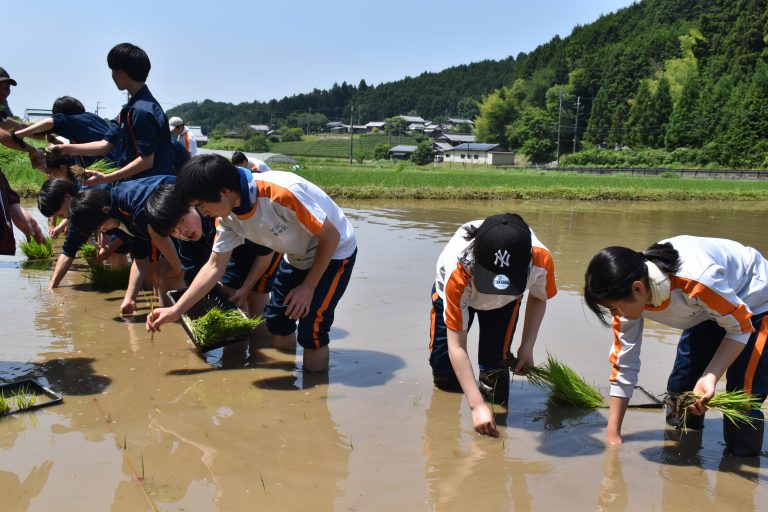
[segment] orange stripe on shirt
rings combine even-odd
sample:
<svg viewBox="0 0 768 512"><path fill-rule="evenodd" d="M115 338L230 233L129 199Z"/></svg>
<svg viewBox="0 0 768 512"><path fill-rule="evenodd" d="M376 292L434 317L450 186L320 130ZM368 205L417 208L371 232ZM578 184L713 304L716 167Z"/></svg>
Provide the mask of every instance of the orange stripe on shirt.
<svg viewBox="0 0 768 512"><path fill-rule="evenodd" d="M469 283L470 277L461 264L457 261L457 267L450 275L445 285L445 302L444 306L446 327L457 332L464 330L463 324L462 311L460 306L461 300L465 290Z"/></svg>
<svg viewBox="0 0 768 512"><path fill-rule="evenodd" d="M758 364L765 348L766 340L768 337L768 316L765 316L760 325L760 330L746 368L744 378L744 391L747 393L752 393L752 387Z"/></svg>
<svg viewBox="0 0 768 512"><path fill-rule="evenodd" d="M547 298L550 299L556 295L557 291L555 280L554 265L551 255L546 249L534 246L532 249L532 264L547 271L546 280L546 290Z"/></svg>
<svg viewBox="0 0 768 512"><path fill-rule="evenodd" d="M315 236L319 232L323 225L317 218L312 215L309 211L293 193L288 189L270 182L260 180L256 180L258 191L258 196L267 198L293 211L296 215L300 223L311 233ZM246 215L252 215L253 210ZM242 219L246 217L237 216Z"/></svg>
<svg viewBox="0 0 768 512"><path fill-rule="evenodd" d="M669 277L671 285L671 289L682 289L691 299L699 299L710 308L722 316L730 315L736 319L739 324L742 333L749 333L754 332L754 328L751 323L751 313L743 303L736 306L705 285L694 280L683 278L670 273Z"/></svg>
<svg viewBox="0 0 768 512"><path fill-rule="evenodd" d="M319 329L323 319L323 314L327 309L334 295L335 291L349 261L349 259L344 259L342 263L337 270L330 287L321 305L317 310L313 328L313 338L316 350L320 348L319 341Z"/></svg>
<svg viewBox="0 0 768 512"><path fill-rule="evenodd" d="M618 376L620 369L618 365L618 357L621 350L620 333L620 318L614 315L612 324L614 335L614 342L609 358L609 362L612 364L613 368L609 381L615 382Z"/></svg>

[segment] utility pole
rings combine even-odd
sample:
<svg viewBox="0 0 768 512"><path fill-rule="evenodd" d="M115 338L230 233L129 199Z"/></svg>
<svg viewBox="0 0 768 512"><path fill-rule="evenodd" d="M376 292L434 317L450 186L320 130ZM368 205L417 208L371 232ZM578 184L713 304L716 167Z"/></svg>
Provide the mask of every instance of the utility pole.
<svg viewBox="0 0 768 512"><path fill-rule="evenodd" d="M95 113L98 117L101 107L101 102L99 101L97 101L96 110L95 108Z"/></svg>
<svg viewBox="0 0 768 512"><path fill-rule="evenodd" d="M580 106L580 96L577 96L576 112L575 121L574 135L573 144L573 153L576 153L578 134L578 118Z"/></svg>
<svg viewBox="0 0 768 512"><path fill-rule="evenodd" d="M562 98L562 86L559 93L559 104L558 115L557 138L557 142L556 157L557 164L559 167L560 161L560 146L561 124Z"/></svg>
<svg viewBox="0 0 768 512"><path fill-rule="evenodd" d="M306 135L309 135L309 128L312 109L313 108L309 107L309 117L307 118L306 125Z"/></svg>
<svg viewBox="0 0 768 512"><path fill-rule="evenodd" d="M353 162L353 135L354 131L353 127L354 113L354 106L351 107L350 121L350 125L349 129L350 135L350 148L349 163L352 164Z"/></svg>

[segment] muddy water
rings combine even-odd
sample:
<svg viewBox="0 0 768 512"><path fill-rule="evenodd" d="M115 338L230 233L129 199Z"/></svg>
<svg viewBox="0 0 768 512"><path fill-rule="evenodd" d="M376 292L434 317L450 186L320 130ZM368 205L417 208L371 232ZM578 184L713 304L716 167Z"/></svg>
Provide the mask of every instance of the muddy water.
<svg viewBox="0 0 768 512"><path fill-rule="evenodd" d="M640 249L661 238L681 233L734 238L768 253L763 204L506 202L366 202L344 204L358 232L360 251L353 280L337 312L328 377L304 376L294 365L301 358L277 352L259 338L200 357L177 324L150 338L142 326L116 317L122 293L96 293L83 284L82 268L69 273L62 288L50 293L45 286L50 272L20 268L21 257L0 257L2 340L0 344L0 380L34 377L65 396L62 404L0 420L0 486L3 510L581 510L760 510L768 500L766 457L748 461L723 457L721 419L712 413L701 436L691 435L679 443L658 410L630 410L624 424L625 444L619 449L604 449L605 410L586 412L548 406L543 395L515 377L508 410L497 408L498 440L474 435L469 411L461 396L433 390L427 358L429 295L435 260L443 244L462 222L505 210L519 211L554 254L560 292L550 303L534 353L540 361L551 351L592 382L605 382L610 369L607 360L611 333L587 315L578 296L583 270L592 253L605 245L624 244ZM652 324L647 330L640 384L653 393L662 393L673 359L677 332ZM477 339L470 336L470 353Z"/></svg>

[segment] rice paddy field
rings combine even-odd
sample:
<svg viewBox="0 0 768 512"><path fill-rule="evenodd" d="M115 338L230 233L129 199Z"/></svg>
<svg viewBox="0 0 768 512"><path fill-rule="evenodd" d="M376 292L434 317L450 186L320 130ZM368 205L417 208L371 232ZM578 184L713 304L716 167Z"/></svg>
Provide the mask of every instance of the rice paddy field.
<svg viewBox="0 0 768 512"><path fill-rule="evenodd" d="M0 510L60 511L105 510L295 511L316 510L414 511L519 510L627 511L646 510L760 511L768 500L768 461L765 450L759 457L739 458L724 454L722 415L708 412L703 431L684 435L666 425L661 409L629 409L623 425L624 444L617 448L604 446L607 409L569 407L520 376L513 377L507 406L493 407L499 438L475 435L470 412L462 395L434 389L428 362L430 296L435 260L446 242L461 223L507 210L521 213L553 255L559 292L549 303L534 351L535 365L546 364L549 353L604 393L610 369L608 355L613 335L585 311L580 292L585 267L595 250L613 243L639 248L676 233L731 237L768 253L763 223L767 201L693 201L679 202L523 200L341 200L359 240L359 253L349 288L339 305L331 335L329 372L317 375L301 371L301 354L279 352L263 336L201 354L177 323L150 337L142 322L155 303L143 291L136 317L120 318L121 290L97 292L85 278L87 265L79 259L58 290L46 290L51 268L29 269L22 266L24 256L0 257L0 278L5 285L0 315L4 320L4 341L0 346L0 384L30 378L64 396L61 403L0 418L0 488L6 490ZM663 395L680 331L647 321L639 384L652 396ZM473 328L469 338L469 356L476 361L477 333ZM520 337L519 328L511 345L516 352Z"/></svg>

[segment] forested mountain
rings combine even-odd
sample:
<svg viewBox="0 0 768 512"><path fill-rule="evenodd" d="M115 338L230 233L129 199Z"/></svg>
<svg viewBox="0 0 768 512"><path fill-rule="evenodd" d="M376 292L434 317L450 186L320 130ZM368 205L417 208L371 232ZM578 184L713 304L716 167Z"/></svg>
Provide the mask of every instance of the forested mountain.
<svg viewBox="0 0 768 512"><path fill-rule="evenodd" d="M486 61L460 66L376 86L345 84L277 100L236 105L208 101L181 105L168 112L209 129L268 122L301 126L308 122L319 124L324 118L349 121L353 105L353 121L382 120L395 114L414 113L435 120L447 115L461 117L477 113L476 134L479 139L522 151L536 160L554 159L558 139L561 154L587 146L657 148L676 153L676 159L745 167L768 166L768 0L644 0L583 26L577 26L567 38L556 37L530 52L498 61Z"/></svg>

